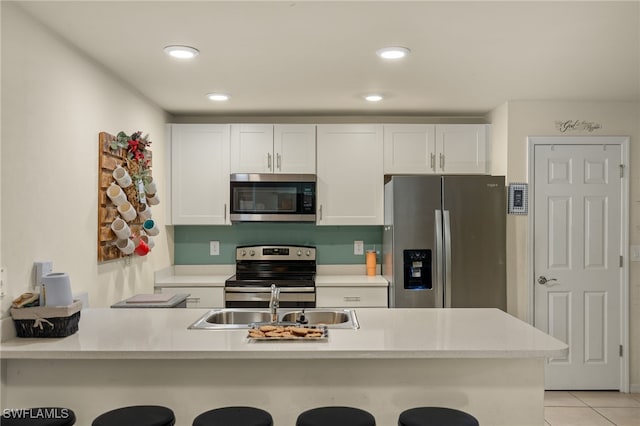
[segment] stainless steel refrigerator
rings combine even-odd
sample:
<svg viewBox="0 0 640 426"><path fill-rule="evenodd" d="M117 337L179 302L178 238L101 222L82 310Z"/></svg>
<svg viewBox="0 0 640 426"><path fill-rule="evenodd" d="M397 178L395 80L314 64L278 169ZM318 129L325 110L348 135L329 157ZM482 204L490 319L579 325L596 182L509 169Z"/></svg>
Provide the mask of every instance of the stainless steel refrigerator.
<svg viewBox="0 0 640 426"><path fill-rule="evenodd" d="M383 237L383 274L390 282L389 307L495 307L506 311L506 190L503 176L468 175L464 176L392 176L385 185L385 223Z"/></svg>

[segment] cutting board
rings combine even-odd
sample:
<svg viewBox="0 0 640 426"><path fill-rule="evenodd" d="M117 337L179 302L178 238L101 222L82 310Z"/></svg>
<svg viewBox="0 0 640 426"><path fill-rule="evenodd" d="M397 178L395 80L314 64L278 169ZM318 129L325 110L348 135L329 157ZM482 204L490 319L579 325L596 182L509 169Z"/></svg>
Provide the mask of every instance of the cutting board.
<svg viewBox="0 0 640 426"><path fill-rule="evenodd" d="M127 304L132 303L132 304L139 303L165 303L172 299L176 295L169 293L162 293L158 294L138 294L130 298L125 301Z"/></svg>

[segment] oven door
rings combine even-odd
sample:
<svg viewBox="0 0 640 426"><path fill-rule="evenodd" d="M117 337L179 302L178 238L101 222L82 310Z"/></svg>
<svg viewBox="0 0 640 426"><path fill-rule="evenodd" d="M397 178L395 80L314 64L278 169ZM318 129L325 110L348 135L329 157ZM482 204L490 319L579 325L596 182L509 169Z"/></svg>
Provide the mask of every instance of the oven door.
<svg viewBox="0 0 640 426"><path fill-rule="evenodd" d="M247 287L241 286L233 287L229 286L225 288L225 308L269 308L271 296L271 289L268 287ZM315 287L280 287L279 308L316 308L316 298Z"/></svg>

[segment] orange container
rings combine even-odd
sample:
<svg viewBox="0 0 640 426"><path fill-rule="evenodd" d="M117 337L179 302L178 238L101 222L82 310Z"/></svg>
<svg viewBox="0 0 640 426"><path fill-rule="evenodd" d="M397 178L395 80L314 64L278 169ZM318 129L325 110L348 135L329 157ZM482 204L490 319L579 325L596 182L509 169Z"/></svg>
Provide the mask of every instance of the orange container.
<svg viewBox="0 0 640 426"><path fill-rule="evenodd" d="M366 255L366 265L367 275L370 276L375 276L376 274L376 251L374 250L367 250Z"/></svg>

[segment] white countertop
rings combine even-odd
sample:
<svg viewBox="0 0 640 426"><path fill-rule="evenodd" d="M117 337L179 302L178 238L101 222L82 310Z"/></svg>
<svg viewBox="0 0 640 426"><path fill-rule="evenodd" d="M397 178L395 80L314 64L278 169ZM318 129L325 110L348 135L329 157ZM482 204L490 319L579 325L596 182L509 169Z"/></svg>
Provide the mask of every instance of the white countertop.
<svg viewBox="0 0 640 426"><path fill-rule="evenodd" d="M209 310L203 309L86 309L82 311L78 333L65 338L54 339L12 338L0 343L0 357L4 359L279 359L337 359L460 358L534 358L563 356L569 351L566 344L497 309L403 309L359 308L355 310L361 328L357 330L330 329L328 342L247 342L247 330L188 330L188 326Z"/></svg>

